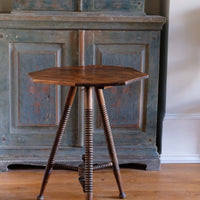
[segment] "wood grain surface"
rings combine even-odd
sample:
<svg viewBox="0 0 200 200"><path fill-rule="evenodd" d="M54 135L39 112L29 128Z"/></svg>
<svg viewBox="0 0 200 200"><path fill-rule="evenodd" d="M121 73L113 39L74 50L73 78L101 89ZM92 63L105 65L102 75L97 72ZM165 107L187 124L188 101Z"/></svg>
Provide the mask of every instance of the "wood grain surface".
<svg viewBox="0 0 200 200"><path fill-rule="evenodd" d="M40 71L28 73L33 80L33 82L37 83L50 84L60 85L73 86L91 86L100 87L111 86L126 85L135 81L143 79L148 78L148 75L144 73L135 70L131 68L125 67L107 66L96 65L92 65L88 66L65 67L61 67L57 68L57 67L45 69Z"/></svg>
<svg viewBox="0 0 200 200"><path fill-rule="evenodd" d="M200 168L200 164L166 164L161 166L161 171L147 171L131 169L122 169L121 172L125 191L127 195L126 200L200 200L200 192L199 188L200 182L200 178L199 174ZM5 200L35 200L40 187L43 170L18 170L5 173L0 173L0 199ZM80 200L85 198L81 187L77 179L77 172L60 170L54 170L49 182L45 195L45 200ZM111 169L107 169L94 172L94 200L114 200L118 199L118 193L114 178Z"/></svg>

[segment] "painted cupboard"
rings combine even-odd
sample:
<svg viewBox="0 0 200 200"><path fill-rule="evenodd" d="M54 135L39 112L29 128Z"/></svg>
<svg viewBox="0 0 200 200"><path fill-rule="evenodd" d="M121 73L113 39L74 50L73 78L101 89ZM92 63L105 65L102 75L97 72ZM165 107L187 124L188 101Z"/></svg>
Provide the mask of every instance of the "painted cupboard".
<svg viewBox="0 0 200 200"><path fill-rule="evenodd" d="M150 78L127 87L109 88L104 91L116 146L120 163L141 163L146 165L148 170L158 170L160 166L159 155L157 151L156 142L159 66L160 38L160 31L166 19L159 16L149 16L144 14L144 0L127 0L97 1L93 0L74 1L70 0L66 1L58 0L47 1L41 0L35 1L29 0L25 1L13 0L13 12L0 15L0 119L0 170L5 172L10 164L25 164L42 165L46 164L50 149L53 141L67 91L67 87L34 84L26 73L54 66L70 66L96 64L114 65L132 67L143 72L149 73ZM83 91L81 88L78 93L70 115L70 119L60 149L56 158L57 162L75 165L81 162L81 157L84 151L83 116ZM107 151L99 111L95 108L94 138L95 160L99 161L108 159Z"/></svg>

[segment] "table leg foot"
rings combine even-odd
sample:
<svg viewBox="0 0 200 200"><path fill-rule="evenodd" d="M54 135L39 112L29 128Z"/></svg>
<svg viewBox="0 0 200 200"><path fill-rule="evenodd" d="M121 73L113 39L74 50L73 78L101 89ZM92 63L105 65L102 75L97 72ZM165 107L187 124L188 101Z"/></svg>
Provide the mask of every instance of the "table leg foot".
<svg viewBox="0 0 200 200"><path fill-rule="evenodd" d="M62 139L62 137L64 133L69 116L74 99L76 92L77 87L71 87L68 94L65 104L64 110L62 115L54 141L51 151L48 161L43 178L43 179L39 195L37 199L39 200L43 200L44 199L43 194L44 192L53 168L54 161L56 153L58 149L58 147Z"/></svg>
<svg viewBox="0 0 200 200"><path fill-rule="evenodd" d="M87 200L93 200L93 193L86 193L86 197L85 195L86 199Z"/></svg>
<svg viewBox="0 0 200 200"><path fill-rule="evenodd" d="M85 168L84 164L80 164L78 168L79 179L78 177L79 183L81 184L84 194L85 192Z"/></svg>
<svg viewBox="0 0 200 200"><path fill-rule="evenodd" d="M110 157L110 159L113 165L113 170L120 194L120 198L125 198L125 195L123 191L122 183L121 178L119 165L117 156L115 146L110 123L109 118L107 112L105 101L102 89L95 88L95 90L99 106L103 123L104 128L104 132L106 139L108 149Z"/></svg>
<svg viewBox="0 0 200 200"><path fill-rule="evenodd" d="M122 199L126 198L126 194L123 192L119 194L119 198Z"/></svg>
<svg viewBox="0 0 200 200"><path fill-rule="evenodd" d="M42 195L38 195L37 198L37 200L44 200L44 196Z"/></svg>

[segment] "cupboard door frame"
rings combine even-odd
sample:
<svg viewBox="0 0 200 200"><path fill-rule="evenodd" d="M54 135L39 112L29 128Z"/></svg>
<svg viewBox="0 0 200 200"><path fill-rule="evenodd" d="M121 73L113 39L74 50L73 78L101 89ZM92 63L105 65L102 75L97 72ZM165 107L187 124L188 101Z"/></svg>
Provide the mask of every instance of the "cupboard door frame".
<svg viewBox="0 0 200 200"><path fill-rule="evenodd" d="M4 135L5 144L4 149L15 148L29 148L36 149L39 147L42 149L51 146L53 140L56 132L60 116L67 92L68 88L66 87L42 85L43 84L34 84L28 76L27 74L30 70L35 71L44 67L56 67L77 65L78 55L77 56L78 48L78 31L67 31L29 30L3 30L7 40L2 41L7 45L5 50L8 52L8 68L5 64L2 70L7 71L9 79L7 83L9 90L9 94L7 94L8 104L7 110L10 124L7 128L6 134L0 133ZM76 143L77 131L76 127L77 113L77 106L72 107L72 113L69 122L68 127L62 141L62 145L67 146L72 146ZM44 118L35 121L34 110L38 109L43 109L49 101L54 101L53 106L52 117L53 119L49 122ZM35 109L27 110L31 105L24 105L23 99L28 94L30 98L27 103L33 104L34 100L38 103ZM27 119L19 116L24 113L28 115L34 115L31 119L33 123L29 123ZM52 89L53 93L48 93L51 87L57 89ZM47 113L48 108L43 110ZM41 92L46 92L45 94L41 94ZM77 99L74 103L77 104ZM39 66L34 66L38 64ZM50 99L46 101L49 97ZM26 123L21 123L22 121ZM21 103L22 100L23 106Z"/></svg>
<svg viewBox="0 0 200 200"><path fill-rule="evenodd" d="M156 141L157 110L158 86L159 60L160 31L107 31L101 30L103 31L86 31L85 38L85 64L88 65L102 64L107 65L117 65L136 68L136 69L149 74L150 78L139 83L140 85L138 90L136 90L139 94L139 101L138 109L140 113L140 121L137 126L113 126L112 129L116 145L119 150L119 154L123 154L125 160L131 155L137 154L138 150L144 153L143 161L147 163L144 159L155 159L159 166L159 156L157 152ZM103 132L99 130L100 125L95 125L95 144L98 146L105 145L103 134ZM109 99L115 89L114 87L113 87L104 91L106 97L108 110L117 109L112 107ZM132 148L133 150L130 154L124 155L128 147ZM131 64L131 56L135 59L135 63ZM99 116L99 111L96 108L95 116ZM99 124L99 117L96 117L96 124ZM125 91L125 87L120 91ZM112 115L111 117L111 127L112 125ZM114 115L114 112L109 113ZM138 84L136 82L132 85ZM126 93L121 96L127 95ZM121 102L122 106L123 102Z"/></svg>

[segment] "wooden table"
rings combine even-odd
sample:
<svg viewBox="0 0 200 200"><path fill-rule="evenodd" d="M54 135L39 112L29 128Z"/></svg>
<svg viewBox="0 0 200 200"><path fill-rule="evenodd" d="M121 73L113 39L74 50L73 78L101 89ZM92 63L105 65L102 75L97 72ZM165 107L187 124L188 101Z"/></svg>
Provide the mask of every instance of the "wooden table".
<svg viewBox="0 0 200 200"><path fill-rule="evenodd" d="M93 163L93 93L93 87L95 91L100 110L104 127L104 131L111 162L107 165L113 167L113 170L119 190L119 198L125 198L125 194L123 190L119 166L110 124L108 116L104 97L102 89L112 86L126 85L139 80L143 79L148 78L147 74L137 71L131 68L123 67L110 66L92 65L88 66L63 67L56 67L30 73L29 74L35 83L51 84L58 85L70 86L70 88L66 101L64 109L59 125L55 139L49 158L45 171L40 193L37 199L40 200L44 199L43 194L54 163L54 158L63 135L69 116L70 111L72 106L77 89L77 87L82 86L85 88L85 95L84 102L85 106L84 110L85 112L84 116L85 124L85 154L83 159L84 163L82 170L83 172L79 179L84 191L86 195L86 200L93 200L93 172L94 168Z"/></svg>

